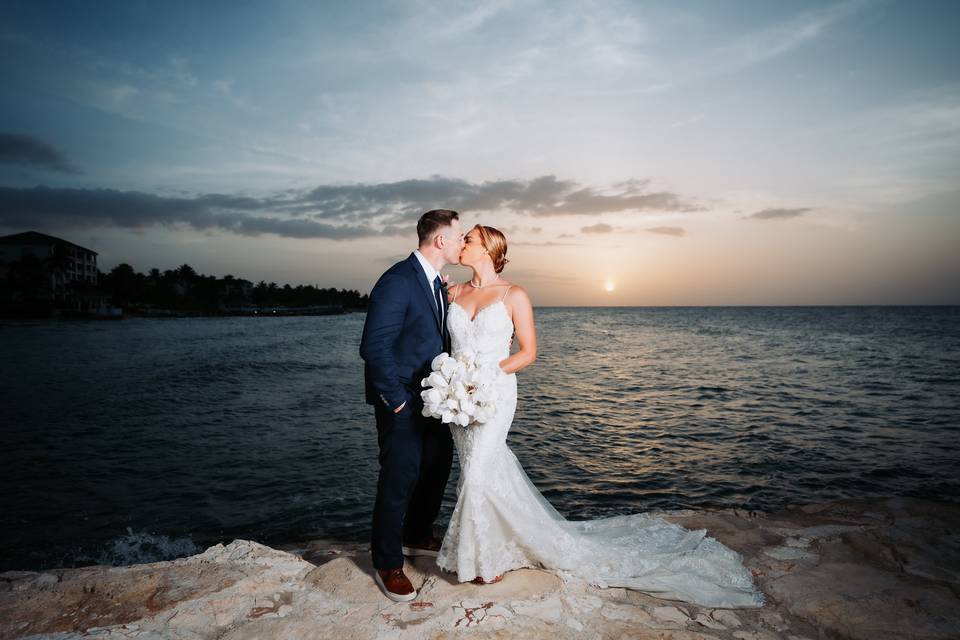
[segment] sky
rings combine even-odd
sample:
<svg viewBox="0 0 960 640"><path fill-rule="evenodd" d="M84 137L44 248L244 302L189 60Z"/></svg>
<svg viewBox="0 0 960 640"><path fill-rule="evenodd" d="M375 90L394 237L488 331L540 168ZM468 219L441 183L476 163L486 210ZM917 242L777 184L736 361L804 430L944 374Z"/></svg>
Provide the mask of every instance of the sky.
<svg viewBox="0 0 960 640"><path fill-rule="evenodd" d="M429 208L455 208L466 227L485 223L506 233L510 263L502 275L527 289L535 305L763 305L960 304L960 4L953 2L840 1L566 2L562 0L484 2L0 2L0 235L35 229L96 250L103 272L124 261L142 272L190 264L200 273L369 291L381 272L416 248L415 220Z"/></svg>

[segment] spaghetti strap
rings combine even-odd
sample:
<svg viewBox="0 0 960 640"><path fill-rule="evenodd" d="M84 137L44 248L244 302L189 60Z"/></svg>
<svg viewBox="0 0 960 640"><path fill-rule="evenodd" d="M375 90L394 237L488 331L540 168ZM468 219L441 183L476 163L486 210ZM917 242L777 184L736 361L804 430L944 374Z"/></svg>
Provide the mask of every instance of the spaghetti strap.
<svg viewBox="0 0 960 640"><path fill-rule="evenodd" d="M453 298L450 303L455 302L456 297L459 292L460 288L463 286L461 282L460 284L455 285L453 293Z"/></svg>
<svg viewBox="0 0 960 640"><path fill-rule="evenodd" d="M512 286L513 285L508 285L505 290L499 301L503 301L505 298L509 290Z"/></svg>

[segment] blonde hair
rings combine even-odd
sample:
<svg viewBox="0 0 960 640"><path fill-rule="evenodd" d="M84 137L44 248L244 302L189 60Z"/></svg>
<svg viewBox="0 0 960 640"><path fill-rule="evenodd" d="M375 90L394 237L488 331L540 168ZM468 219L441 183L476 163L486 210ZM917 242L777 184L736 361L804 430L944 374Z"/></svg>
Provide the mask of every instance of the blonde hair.
<svg viewBox="0 0 960 640"><path fill-rule="evenodd" d="M478 231L482 244L492 259L494 268L496 273L500 273L508 261L506 257L507 249L507 242L504 234L495 228L478 224L473 228Z"/></svg>

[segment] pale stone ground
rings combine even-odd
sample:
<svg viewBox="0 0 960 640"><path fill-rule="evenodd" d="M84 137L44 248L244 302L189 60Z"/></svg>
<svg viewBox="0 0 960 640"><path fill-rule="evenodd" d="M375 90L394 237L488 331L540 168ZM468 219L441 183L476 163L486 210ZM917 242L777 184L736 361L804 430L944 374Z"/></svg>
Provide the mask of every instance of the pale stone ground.
<svg viewBox="0 0 960 640"><path fill-rule="evenodd" d="M748 513L740 510L664 512L658 515L691 529L707 528L709 534L742 553L769 602L761 609L711 609L657 598L623 589L599 589L576 583L564 583L550 573L537 570L516 570L494 585L457 584L425 558L407 564L407 572L421 592L415 602L398 604L385 599L374 586L368 555L361 547L315 542L285 552L241 539L188 558L128 567L100 567L0 574L0 638L155 638L244 640L282 638L433 638L464 635L473 638L650 638L682 640L960 638L960 505L909 499L842 501L801 507L774 514Z"/></svg>

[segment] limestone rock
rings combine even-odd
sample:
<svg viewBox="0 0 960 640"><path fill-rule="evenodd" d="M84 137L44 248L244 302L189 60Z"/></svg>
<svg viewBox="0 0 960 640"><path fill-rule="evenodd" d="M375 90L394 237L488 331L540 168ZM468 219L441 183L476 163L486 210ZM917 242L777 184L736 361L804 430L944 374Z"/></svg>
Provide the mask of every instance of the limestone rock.
<svg viewBox="0 0 960 640"><path fill-rule="evenodd" d="M738 640L781 640L781 636L772 633L764 630L753 630L749 631L745 630L742 630L733 632L733 637Z"/></svg>
<svg viewBox="0 0 960 640"><path fill-rule="evenodd" d="M678 608L673 606L666 606L662 607L655 607L651 613L658 621L675 623L679 625L683 625L687 623L690 618L685 612Z"/></svg>
<svg viewBox="0 0 960 640"><path fill-rule="evenodd" d="M742 622L736 614L728 610L724 610L716 610L710 613L712 618L725 626L730 628L742 626Z"/></svg>
<svg viewBox="0 0 960 640"><path fill-rule="evenodd" d="M726 629L725 625L717 621L702 613L699 613L694 619L695 622L710 629L721 630Z"/></svg>
<svg viewBox="0 0 960 640"><path fill-rule="evenodd" d="M315 540L276 550L246 539L216 545L190 558L126 567L99 566L38 572L10 571L0 574L0 638L70 638L228 640L326 638L348 639L450 637L468 632L472 638L653 638L679 640L809 640L822 637L947 639L960 637L960 505L899 498L884 500L848 500L799 507L772 514L735 510L664 512L660 516L689 528L702 529L740 553L769 601L763 609L712 609L623 589L599 589L577 581L563 581L550 572L526 569L507 573L502 582L490 585L459 584L452 575L439 570L431 558L412 559L404 569L420 592L414 602L393 603L376 588L366 546Z"/></svg>
<svg viewBox="0 0 960 640"><path fill-rule="evenodd" d="M818 555L800 548L792 546L779 546L770 548L764 550L764 554L778 560L814 562L818 559Z"/></svg>

